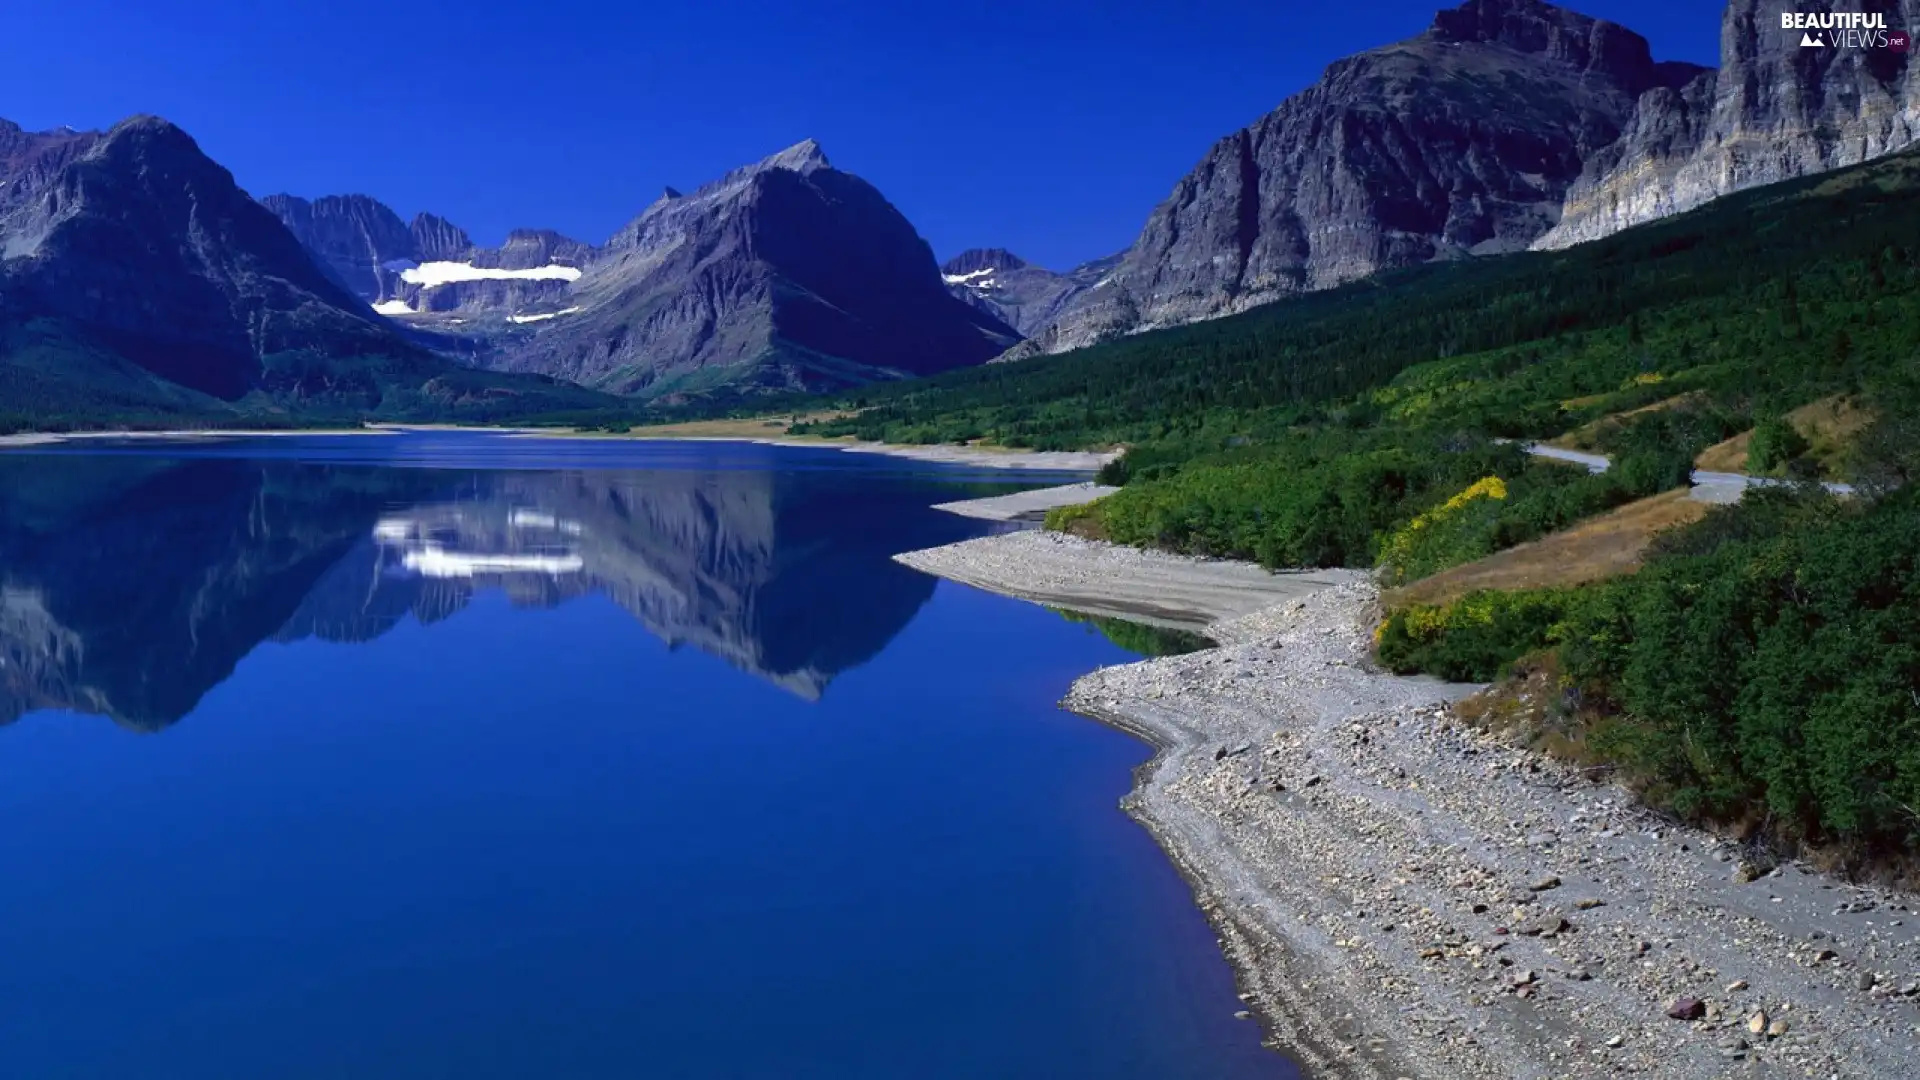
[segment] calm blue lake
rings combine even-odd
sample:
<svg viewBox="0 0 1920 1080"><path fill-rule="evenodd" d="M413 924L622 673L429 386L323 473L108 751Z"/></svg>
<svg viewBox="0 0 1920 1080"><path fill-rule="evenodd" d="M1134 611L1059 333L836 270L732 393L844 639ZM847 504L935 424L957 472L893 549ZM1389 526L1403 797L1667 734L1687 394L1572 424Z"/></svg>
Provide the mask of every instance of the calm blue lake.
<svg viewBox="0 0 1920 1080"><path fill-rule="evenodd" d="M985 531L930 504L1060 479L946 468L847 453L733 444L576 443L437 433L0 453L0 920L0 1072L18 1078L903 1078L1289 1078L1292 1066L1261 1047L1192 895L1145 833L1116 807L1147 747L1054 705L1075 676L1132 656L1059 614L924 577L889 555Z"/></svg>

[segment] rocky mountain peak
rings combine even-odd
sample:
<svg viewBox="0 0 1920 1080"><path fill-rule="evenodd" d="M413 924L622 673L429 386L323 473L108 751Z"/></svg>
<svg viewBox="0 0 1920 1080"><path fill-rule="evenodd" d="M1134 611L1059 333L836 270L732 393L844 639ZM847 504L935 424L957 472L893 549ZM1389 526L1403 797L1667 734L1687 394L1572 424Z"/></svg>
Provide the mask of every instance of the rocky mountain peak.
<svg viewBox="0 0 1920 1080"><path fill-rule="evenodd" d="M232 174L203 153L195 140L181 128L158 116L142 114L131 117L116 124L98 138L88 153L110 168L137 167L163 171L183 170L178 179L184 183L190 176L217 177L221 185L232 185Z"/></svg>
<svg viewBox="0 0 1920 1080"><path fill-rule="evenodd" d="M1009 271L1027 268L1029 264L1005 248L972 248L955 256L942 266L942 274L951 277L961 276L984 271Z"/></svg>
<svg viewBox="0 0 1920 1080"><path fill-rule="evenodd" d="M37 167L20 194L0 202L0 312L10 299L70 327L83 328L88 337L163 380L229 401L266 384L264 357L298 347L326 355L403 356L412 352L341 286L322 272L274 214L239 190L228 170L204 155L189 134L158 117L140 116L121 122L89 144L75 132L85 150Z"/></svg>
<svg viewBox="0 0 1920 1080"><path fill-rule="evenodd" d="M1688 64L1655 62L1646 38L1622 26L1537 0L1469 0L1461 6L1438 12L1427 36L1440 43L1490 45L1547 59L1572 71L1600 75L1634 96L1656 85L1678 86L1704 69Z"/></svg>
<svg viewBox="0 0 1920 1080"><path fill-rule="evenodd" d="M473 243L465 231L443 217L421 211L408 226L413 244L413 258L420 262L439 261L457 261L473 248Z"/></svg>
<svg viewBox="0 0 1920 1080"><path fill-rule="evenodd" d="M1728 193L1861 162L1912 145L1920 136L1920 74L1907 51L1882 46L1836 48L1816 32L1822 47L1803 47L1803 34L1780 30L1782 13L1803 10L1798 0L1728 0L1721 25L1721 71L1693 68L1641 97L1628 129L1616 143L1590 158L1566 198L1561 222L1535 246L1559 248L1692 208ZM1884 14L1889 28L1905 29L1920 12L1913 0L1873 0L1865 10Z"/></svg>
<svg viewBox="0 0 1920 1080"><path fill-rule="evenodd" d="M509 369L535 371L621 392L659 393L680 383L724 379L737 385L789 389L933 372L984 361L1018 340L1010 328L949 294L931 251L902 214L865 180L831 168L817 143L808 139L697 188L690 196L657 200L610 239L566 296L567 317L541 321L528 342L505 359Z"/></svg>
<svg viewBox="0 0 1920 1080"><path fill-rule="evenodd" d="M475 259L477 265L490 266L494 265L508 269L525 269L558 264L578 267L594 256L591 246L550 229L515 229L510 232L505 242L497 252L486 253L489 257Z"/></svg>
<svg viewBox="0 0 1920 1080"><path fill-rule="evenodd" d="M764 159L752 168L758 171L773 169L785 169L805 174L819 169L832 168L823 150L816 140L808 138Z"/></svg>
<svg viewBox="0 0 1920 1080"><path fill-rule="evenodd" d="M66 128L41 132L28 132L10 121L0 120L0 216L5 216L10 205L24 202L64 165L88 151L103 135L95 131L81 132Z"/></svg>
<svg viewBox="0 0 1920 1080"><path fill-rule="evenodd" d="M1074 348L1116 335L1225 315L1290 295L1336 286L1388 268L1524 249L1557 223L1565 196L1591 157L1619 139L1644 91L1690 78L1699 68L1655 64L1645 39L1621 27L1536 0L1469 0L1440 14L1422 35L1335 61L1318 80L1248 127L1219 141L1149 218L1139 238L1113 271L1069 299L1049 325L1035 329L1017 355Z"/></svg>
<svg viewBox="0 0 1920 1080"><path fill-rule="evenodd" d="M389 263L415 259L414 234L395 212L374 197L358 194L325 196L311 200L288 194L263 196L259 203L281 219L329 276L363 299L377 300L388 294Z"/></svg>

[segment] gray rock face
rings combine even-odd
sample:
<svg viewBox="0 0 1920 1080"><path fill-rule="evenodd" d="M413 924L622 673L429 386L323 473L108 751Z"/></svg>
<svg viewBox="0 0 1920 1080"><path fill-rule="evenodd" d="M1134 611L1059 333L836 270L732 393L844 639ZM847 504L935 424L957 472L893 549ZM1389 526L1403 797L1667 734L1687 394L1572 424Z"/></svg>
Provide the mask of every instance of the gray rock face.
<svg viewBox="0 0 1920 1080"><path fill-rule="evenodd" d="M1888 48L1870 31L1865 40L1837 38L1832 31L1812 31L1824 45L1803 48L1803 31L1782 29L1780 14L1803 7L1792 0L1731 0L1721 25L1722 70L1702 73L1681 87L1658 87L1643 95L1620 142L1591 158L1569 193L1560 224L1536 242L1540 248L1564 247L1698 206L1720 195L1861 162L1911 145L1920 131L1920 103L1909 53ZM1881 15L1888 30L1908 29L1914 12L1911 0L1869 0L1845 9Z"/></svg>
<svg viewBox="0 0 1920 1080"><path fill-rule="evenodd" d="M409 257L419 262L442 261L457 261L476 247L466 232L445 219L422 211L409 225L412 247Z"/></svg>
<svg viewBox="0 0 1920 1080"><path fill-rule="evenodd" d="M1002 322L1024 336L1034 333L1051 323L1077 297L1106 276L1120 262L1120 254L1090 262L1063 274L1033 265L1002 248L980 248L963 252L940 268L951 294Z"/></svg>
<svg viewBox="0 0 1920 1080"><path fill-rule="evenodd" d="M986 360L1018 340L1010 327L948 294L929 248L902 215L865 181L834 169L810 139L681 196L670 189L602 247L565 298L574 311L540 323L527 340L504 349L498 366L552 375L620 393L657 393L725 384L751 389L838 385L901 374L924 375Z"/></svg>
<svg viewBox="0 0 1920 1080"><path fill-rule="evenodd" d="M509 269L527 269L552 265L582 267L594 257L595 251L591 245L566 237L552 230L518 229L509 233L507 240L499 249L474 251L472 260L476 266Z"/></svg>
<svg viewBox="0 0 1920 1080"><path fill-rule="evenodd" d="M229 172L205 156L186 132L157 117L135 117L103 133L55 132L34 134L0 123L0 332L10 323L40 320L174 384L226 399L236 398L268 381L263 357L294 350L325 356L407 355L416 351L319 267L275 216L238 188Z"/></svg>
<svg viewBox="0 0 1920 1080"><path fill-rule="evenodd" d="M414 261L415 243L408 225L384 204L366 195L327 196L313 201L278 193L261 198L260 203L280 218L321 266L348 289L370 303L393 296L400 282L393 264Z"/></svg>
<svg viewBox="0 0 1920 1080"><path fill-rule="evenodd" d="M1384 269L1435 260L1524 249L1558 221L1564 196L1592 155L1616 141L1643 93L1687 85L1700 69L1654 62L1644 39L1621 27L1532 0L1474 0L1440 15L1419 37L1336 61L1318 82L1248 128L1220 141L1151 216L1142 234L1108 279L1081 294L1019 355L1078 347L1116 335L1228 314L1289 295L1335 286Z"/></svg>

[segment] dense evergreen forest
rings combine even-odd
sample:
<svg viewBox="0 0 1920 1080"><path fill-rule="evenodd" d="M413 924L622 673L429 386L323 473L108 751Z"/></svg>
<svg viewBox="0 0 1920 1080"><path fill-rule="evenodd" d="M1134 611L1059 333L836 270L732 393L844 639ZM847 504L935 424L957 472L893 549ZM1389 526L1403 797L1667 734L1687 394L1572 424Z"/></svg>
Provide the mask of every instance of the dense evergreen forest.
<svg viewBox="0 0 1920 1080"><path fill-rule="evenodd" d="M1760 190L1575 249L1417 268L1198 325L1129 337L1062 356L988 367L813 403L848 415L798 429L903 442L987 441L1040 448L1126 447L1104 477L1125 487L1099 504L1054 513L1049 525L1118 541L1293 566L1377 567L1389 587L1477 559L1650 494L1684 486L1700 452L1750 431L1735 467L1782 478L1851 480L1861 496L1837 501L1811 485L1767 491L1658 538L1641 573L1591 585L1493 593L1391 611L1380 632L1381 658L1395 668L1479 680L1549 672L1556 690L1534 722L1577 731L1584 750L1627 771L1656 802L1695 818L1748 824L1775 838L1810 839L1864 852L1913 851L1920 834L1920 504L1911 490L1920 462L1920 157L1909 153L1829 175ZM1792 410L1818 401L1839 401L1864 421L1839 445L1819 446L1785 419ZM1549 438L1611 454L1616 465L1603 475L1527 457L1514 442Z"/></svg>

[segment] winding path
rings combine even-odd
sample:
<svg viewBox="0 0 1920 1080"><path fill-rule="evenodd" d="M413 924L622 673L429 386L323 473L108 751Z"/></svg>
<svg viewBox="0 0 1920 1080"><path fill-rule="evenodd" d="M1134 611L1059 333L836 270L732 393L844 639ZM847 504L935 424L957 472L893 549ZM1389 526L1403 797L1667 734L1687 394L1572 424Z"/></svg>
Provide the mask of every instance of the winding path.
<svg viewBox="0 0 1920 1080"><path fill-rule="evenodd" d="M1696 470L1689 476L1694 487L1692 497L1699 501L1718 503L1737 503L1747 489L1759 487L1783 487L1794 486L1791 481L1725 472ZM1611 466L1611 460L1603 455L1570 450L1539 443L1530 443L1522 448L1534 456L1585 466L1592 474L1605 473ZM1857 494L1853 485L1829 482L1820 485L1830 493L1844 497Z"/></svg>

